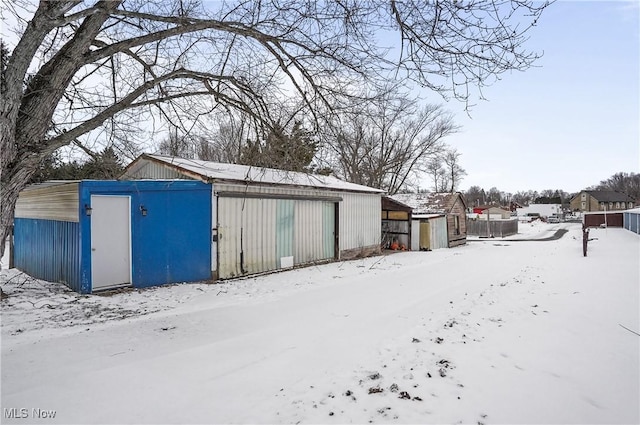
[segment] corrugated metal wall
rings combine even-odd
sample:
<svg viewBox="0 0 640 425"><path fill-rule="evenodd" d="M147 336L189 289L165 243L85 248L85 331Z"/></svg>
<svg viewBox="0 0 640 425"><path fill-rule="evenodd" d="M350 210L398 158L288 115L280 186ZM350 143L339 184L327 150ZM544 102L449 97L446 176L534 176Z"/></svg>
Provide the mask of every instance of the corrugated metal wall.
<svg viewBox="0 0 640 425"><path fill-rule="evenodd" d="M445 216L440 217L418 218L412 220L412 250L425 249L420 242L421 239L426 246L427 242L423 239L427 237L429 250L444 248L448 248L448 243L447 220ZM428 223L428 231L426 226L421 226L421 224Z"/></svg>
<svg viewBox="0 0 640 425"><path fill-rule="evenodd" d="M58 185L51 185L29 189L21 192L16 204L15 213L15 218L25 218L55 220L71 222L79 222L79 182L72 182Z"/></svg>
<svg viewBox="0 0 640 425"><path fill-rule="evenodd" d="M624 228L640 235L640 212L636 212L632 211L633 212L624 212Z"/></svg>
<svg viewBox="0 0 640 425"><path fill-rule="evenodd" d="M218 276L223 279L246 274L275 270L282 267L281 258L293 256L293 264L297 265L336 257L335 246L336 201L339 205L339 246L341 250L375 246L379 247L381 230L380 208L381 202L379 194L362 194L285 186L244 186L239 184L221 183L214 186L214 194L218 195L217 219L218 237ZM295 197L308 197L312 199L299 199ZM243 198L245 193L253 197ZM258 196L265 195L265 199Z"/></svg>
<svg viewBox="0 0 640 425"><path fill-rule="evenodd" d="M202 182L181 180L183 181L85 181L61 185L51 184L25 191L20 196L21 209L14 222L14 257L16 267L35 277L64 284L81 293L92 292L92 254L91 215L86 215L85 206L94 208L91 204L92 195L101 194L131 196L132 208L131 212L132 282L136 288L175 282L206 280L211 278L211 195L210 186ZM55 220L38 218L42 216L55 217Z"/></svg>
<svg viewBox="0 0 640 425"><path fill-rule="evenodd" d="M149 161L148 160L143 167L135 172L128 171L126 177L128 180L143 179L188 179L187 176L175 170L164 165Z"/></svg>
<svg viewBox="0 0 640 425"><path fill-rule="evenodd" d="M428 219L431 225L430 230L430 246L432 250L434 249L447 248L448 246L447 221L446 217L438 217L436 218Z"/></svg>
<svg viewBox="0 0 640 425"><path fill-rule="evenodd" d="M597 213L591 213L583 215L583 223L588 227L598 227L606 223L607 227L623 227L623 216L622 212L599 212Z"/></svg>
<svg viewBox="0 0 640 425"><path fill-rule="evenodd" d="M36 219L16 218L14 222L14 255L15 267L36 278L54 282L62 283L81 293L81 284L80 271L81 267L80 242L80 224L77 222Z"/></svg>
<svg viewBox="0 0 640 425"><path fill-rule="evenodd" d="M218 276L223 279L237 276L274 270L283 267L282 258L292 256L294 265L334 258L335 235L334 230L334 204L330 202L305 200L226 197L218 197Z"/></svg>
<svg viewBox="0 0 640 425"><path fill-rule="evenodd" d="M418 220L412 220L411 231L411 245L410 249L413 251L418 251L419 249L420 235L420 221Z"/></svg>
<svg viewBox="0 0 640 425"><path fill-rule="evenodd" d="M176 282L191 282L211 279L211 192L208 186L200 181L169 181L119 182L118 187L131 193L132 203L132 269L133 287L147 287ZM108 187L91 188L92 193L114 190ZM144 206L145 214L140 213Z"/></svg>
<svg viewBox="0 0 640 425"><path fill-rule="evenodd" d="M365 247L380 246L381 242L381 194L351 193L341 193L343 200L339 206L339 242L341 251Z"/></svg>
<svg viewBox="0 0 640 425"><path fill-rule="evenodd" d="M335 204L331 202L315 201L295 201L295 203L294 264L302 264L312 262L319 260L331 259L335 257L334 249L335 245Z"/></svg>
<svg viewBox="0 0 640 425"><path fill-rule="evenodd" d="M339 251L338 256L352 257L359 254L366 255L380 251L381 237L381 193L374 193L348 192L290 185L259 185L248 182L246 184L230 182L215 182L214 197L219 193L233 192L250 194L255 198L256 194L263 194L281 196L285 195L317 197L340 197L338 216L333 219L339 223ZM190 178L168 166L148 162L144 167L134 173L128 171L127 178L142 178L161 179ZM323 242L326 257L330 251L335 251L335 247ZM231 252L222 253L218 252L218 259L232 256ZM331 219L328 206L323 219L328 223ZM219 270L225 267L219 264ZM328 228L325 222L324 228Z"/></svg>
<svg viewBox="0 0 640 425"><path fill-rule="evenodd" d="M218 276L223 279L250 273L255 273L276 269L275 254L276 249L275 230L276 206L276 200L252 199L230 198L218 198L217 208L218 230Z"/></svg>
<svg viewBox="0 0 640 425"><path fill-rule="evenodd" d="M34 277L49 281L63 283L77 291L81 291L81 253L79 211L79 182L44 185L21 192L16 205L14 224L14 257L15 267Z"/></svg>
<svg viewBox="0 0 640 425"><path fill-rule="evenodd" d="M294 257L294 223L295 201L291 200L281 199L277 201L276 233L276 252L277 266L278 268L282 267L281 259L284 257Z"/></svg>
<svg viewBox="0 0 640 425"><path fill-rule="evenodd" d="M322 215L323 221L322 225L323 241L323 258L325 259L336 258L335 247L336 236L335 221L336 204L332 202L324 202Z"/></svg>

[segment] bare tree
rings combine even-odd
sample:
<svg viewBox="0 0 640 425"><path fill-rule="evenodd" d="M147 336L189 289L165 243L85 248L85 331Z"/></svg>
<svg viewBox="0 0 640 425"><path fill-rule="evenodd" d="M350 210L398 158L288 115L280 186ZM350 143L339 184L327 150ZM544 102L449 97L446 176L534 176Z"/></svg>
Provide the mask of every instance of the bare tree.
<svg viewBox="0 0 640 425"><path fill-rule="evenodd" d="M196 149L195 142L189 136L179 134L177 129L173 129L169 134L170 135L159 143L158 153L162 155L173 156L185 158L194 158Z"/></svg>
<svg viewBox="0 0 640 425"><path fill-rule="evenodd" d="M595 187L599 190L611 190L627 194L635 200L640 199L640 173L634 173L618 172L607 179L602 181Z"/></svg>
<svg viewBox="0 0 640 425"><path fill-rule="evenodd" d="M438 155L435 155L428 160L426 167L427 173L429 176L433 183L432 188L434 192L444 192L449 185L448 173L443 166L442 156Z"/></svg>
<svg viewBox="0 0 640 425"><path fill-rule="evenodd" d="M464 194L467 206L476 206L485 204L485 197L486 197L484 189L478 186L470 186Z"/></svg>
<svg viewBox="0 0 640 425"><path fill-rule="evenodd" d="M416 100L391 89L363 106L357 105L348 112L343 113L340 118L329 125L329 133L324 133L323 146L329 151L325 159L336 175L352 182L383 189L389 193L394 194L415 184L421 173L425 172L428 159L443 149L443 139L458 129L453 123L451 115L438 106L432 105L419 106Z"/></svg>
<svg viewBox="0 0 640 425"><path fill-rule="evenodd" d="M197 134L194 136L196 153L196 157L202 160L226 163L240 163L241 153L243 148L246 144L247 140L258 137L259 132L251 125L251 122L246 115L235 113L235 111L225 111L221 113L213 113L204 119L197 130Z"/></svg>
<svg viewBox="0 0 640 425"><path fill-rule="evenodd" d="M287 96L298 96L312 115L318 105L334 105L355 81L374 85L393 77L409 79L440 94L471 102L485 85L490 84L504 71L527 69L539 56L524 49L527 30L535 24L547 3L521 0L400 2L393 0L362 0L336 1L296 0L205 2L194 0L69 0L32 2L27 0L15 0L5 9L17 19L16 40L3 40L11 56L2 63L0 106L1 198L0 217L0 242L4 242L12 223L16 199L42 160L56 150L75 141L89 147L117 146L119 152L136 153L151 131L166 130L163 123L181 127L188 134L201 117L215 110L237 110L259 123L275 122L268 115ZM392 53L377 35L379 30L396 37L400 48Z"/></svg>
<svg viewBox="0 0 640 425"><path fill-rule="evenodd" d="M495 187L493 187L489 189L489 190L486 194L486 198L487 204L503 205L507 201L505 198L505 192L501 191Z"/></svg>
<svg viewBox="0 0 640 425"><path fill-rule="evenodd" d="M459 161L461 154L454 148L449 148L444 153L442 157L444 165L447 174L449 186L449 190L452 194L454 192L464 176L468 173L461 167Z"/></svg>

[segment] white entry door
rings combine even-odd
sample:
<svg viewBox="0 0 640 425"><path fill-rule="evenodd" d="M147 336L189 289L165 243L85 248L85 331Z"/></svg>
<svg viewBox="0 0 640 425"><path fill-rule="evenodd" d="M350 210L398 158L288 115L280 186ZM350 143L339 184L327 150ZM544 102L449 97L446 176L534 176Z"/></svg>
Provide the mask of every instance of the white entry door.
<svg viewBox="0 0 640 425"><path fill-rule="evenodd" d="M131 284L130 228L130 197L124 196L91 195L91 202L92 212L91 216L92 286L92 291Z"/></svg>

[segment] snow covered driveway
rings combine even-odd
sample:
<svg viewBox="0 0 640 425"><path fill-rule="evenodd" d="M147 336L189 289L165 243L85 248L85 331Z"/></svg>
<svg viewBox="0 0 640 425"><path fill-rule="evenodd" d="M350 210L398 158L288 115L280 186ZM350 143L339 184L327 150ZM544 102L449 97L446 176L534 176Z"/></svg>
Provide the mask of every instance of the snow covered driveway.
<svg viewBox="0 0 640 425"><path fill-rule="evenodd" d="M593 229L587 259L582 256L580 225L564 225L570 230L562 239L548 242L516 242L488 240L453 249L404 253L309 268L216 285L178 285L106 296L80 296L45 283L3 284L10 297L2 302L2 391L3 423L464 423L640 423L640 335L639 253L639 236L621 229ZM41 289L35 300L27 301L29 285ZM43 411L54 418L40 419L36 416Z"/></svg>

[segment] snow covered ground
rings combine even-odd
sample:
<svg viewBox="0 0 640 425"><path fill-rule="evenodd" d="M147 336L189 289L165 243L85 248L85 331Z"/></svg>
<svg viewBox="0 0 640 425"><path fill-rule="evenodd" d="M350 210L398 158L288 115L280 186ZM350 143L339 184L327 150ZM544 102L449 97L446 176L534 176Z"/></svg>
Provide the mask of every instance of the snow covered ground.
<svg viewBox="0 0 640 425"><path fill-rule="evenodd" d="M542 239L553 236L559 229L567 228L567 225L560 223L547 223L540 220L535 220L531 222L518 222L518 233L513 235L506 236L504 238L496 237L492 239L496 240L532 239ZM467 239L471 241L486 240L486 237L474 236L468 236Z"/></svg>
<svg viewBox="0 0 640 425"><path fill-rule="evenodd" d="M510 242L506 239L475 241L458 248L404 253L331 264L214 285L185 284L99 296L80 296L56 284L33 280L13 270L2 270L2 290L10 296L2 301L1 394L2 423L485 423L640 423L640 237L622 229L593 229L587 258L582 256L580 224L540 224L526 230L531 237L548 236L560 227L570 231L557 241Z"/></svg>

